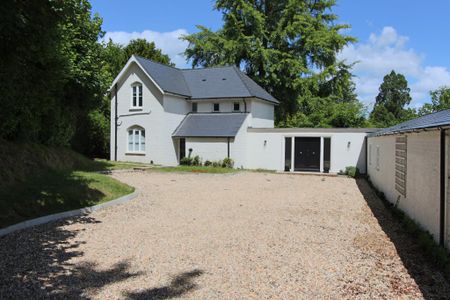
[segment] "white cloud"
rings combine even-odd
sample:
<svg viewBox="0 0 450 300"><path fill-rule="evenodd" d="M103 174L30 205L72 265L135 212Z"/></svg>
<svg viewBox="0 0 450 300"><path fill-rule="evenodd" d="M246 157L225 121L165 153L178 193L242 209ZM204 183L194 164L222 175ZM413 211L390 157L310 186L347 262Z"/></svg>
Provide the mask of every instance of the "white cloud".
<svg viewBox="0 0 450 300"><path fill-rule="evenodd" d="M107 41L110 39L117 43L124 45L128 44L130 40L139 38L154 42L157 47L162 50L162 52L168 55L175 64L179 67L185 67L187 66L185 57L184 57L183 53L186 48L188 43L179 39L182 35L186 35L188 34L187 30L183 29L179 29L169 32L159 32L155 31L147 30L140 32L127 32L121 31L107 32L102 40Z"/></svg>
<svg viewBox="0 0 450 300"><path fill-rule="evenodd" d="M418 107L429 99L429 91L444 85L450 85L450 73L447 68L440 66L428 66L424 65L424 55L418 53L413 49L407 47L408 37L399 35L393 27L384 27L379 35L372 33L367 42L350 45L344 48L338 58L343 59L350 63L356 62L353 71L356 76L355 81L359 97L368 104L373 104L383 77L392 70L401 73L407 77L413 99L411 106Z"/></svg>

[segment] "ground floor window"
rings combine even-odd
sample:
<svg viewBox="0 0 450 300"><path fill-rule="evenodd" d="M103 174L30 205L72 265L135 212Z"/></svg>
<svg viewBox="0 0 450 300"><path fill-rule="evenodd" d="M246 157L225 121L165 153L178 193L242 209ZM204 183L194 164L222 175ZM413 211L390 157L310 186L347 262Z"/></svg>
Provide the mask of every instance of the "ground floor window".
<svg viewBox="0 0 450 300"><path fill-rule="evenodd" d="M128 151L131 152L145 152L145 131L144 129L139 127L135 127L128 130Z"/></svg>

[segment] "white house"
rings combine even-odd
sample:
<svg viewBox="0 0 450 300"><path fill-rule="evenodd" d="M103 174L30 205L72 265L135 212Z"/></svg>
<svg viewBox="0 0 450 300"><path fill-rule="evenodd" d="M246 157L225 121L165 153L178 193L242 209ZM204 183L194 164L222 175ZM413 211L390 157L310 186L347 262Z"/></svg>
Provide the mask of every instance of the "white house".
<svg viewBox="0 0 450 300"><path fill-rule="evenodd" d="M170 166L178 165L183 156L199 156L204 160L217 161L229 157L233 159L236 167L255 169L260 168L284 171L338 172L348 166L356 166L364 173L366 168L365 145L366 135L374 129L351 129L274 128L274 107L280 102L272 96L237 68L232 66L198 69L180 69L156 63L138 56L132 56L114 81L111 90L111 159L116 160L152 163Z"/></svg>
<svg viewBox="0 0 450 300"><path fill-rule="evenodd" d="M432 234L435 240L450 247L450 216L449 183L449 146L450 110L430 114L368 135L368 153L367 162L368 175L374 186L379 190L383 192L388 200L397 206Z"/></svg>

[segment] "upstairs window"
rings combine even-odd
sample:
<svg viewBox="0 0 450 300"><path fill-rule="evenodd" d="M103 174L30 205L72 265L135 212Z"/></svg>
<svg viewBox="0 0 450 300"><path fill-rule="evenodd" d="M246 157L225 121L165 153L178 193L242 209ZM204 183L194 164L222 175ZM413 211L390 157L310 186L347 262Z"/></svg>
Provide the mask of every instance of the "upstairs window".
<svg viewBox="0 0 450 300"><path fill-rule="evenodd" d="M143 93L142 84L140 83L136 83L132 85L132 102L131 107L134 108L142 108L143 104Z"/></svg>
<svg viewBox="0 0 450 300"><path fill-rule="evenodd" d="M233 107L233 111L240 111L240 103L238 102L234 102Z"/></svg>
<svg viewBox="0 0 450 300"><path fill-rule="evenodd" d="M198 104L195 102L193 102L192 105L192 112L197 112L198 110Z"/></svg>
<svg viewBox="0 0 450 300"><path fill-rule="evenodd" d="M133 127L128 130L128 152L141 152L139 153L145 152L145 131L143 128L139 127Z"/></svg>
<svg viewBox="0 0 450 300"><path fill-rule="evenodd" d="M219 103L214 103L213 106L213 111L215 112L219 112L220 110L220 108Z"/></svg>

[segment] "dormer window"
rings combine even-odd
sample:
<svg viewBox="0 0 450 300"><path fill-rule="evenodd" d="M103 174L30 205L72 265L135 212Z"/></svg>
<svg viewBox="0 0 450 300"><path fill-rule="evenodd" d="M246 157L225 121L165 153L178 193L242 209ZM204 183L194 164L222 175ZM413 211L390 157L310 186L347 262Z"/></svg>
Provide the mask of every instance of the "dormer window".
<svg viewBox="0 0 450 300"><path fill-rule="evenodd" d="M134 83L132 86L132 100L131 107L134 108L142 108L143 104L143 93L142 84L140 83Z"/></svg>

